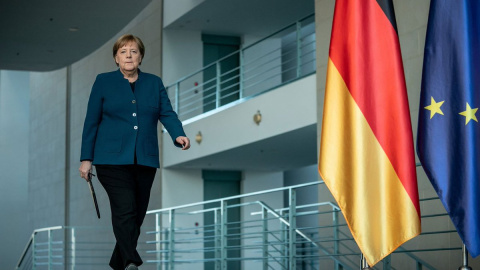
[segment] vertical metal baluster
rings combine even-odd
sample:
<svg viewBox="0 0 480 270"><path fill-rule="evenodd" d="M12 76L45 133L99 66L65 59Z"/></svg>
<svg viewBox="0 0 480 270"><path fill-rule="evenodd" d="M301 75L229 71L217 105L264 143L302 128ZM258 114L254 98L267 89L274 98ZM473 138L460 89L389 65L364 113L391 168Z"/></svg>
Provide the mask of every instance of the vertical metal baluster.
<svg viewBox="0 0 480 270"><path fill-rule="evenodd" d="M289 190L289 224L290 222L289 231L289 269L294 270L292 269L296 269L296 216L295 218L296 212L296 190L295 190L291 188Z"/></svg>
<svg viewBox="0 0 480 270"><path fill-rule="evenodd" d="M178 116L179 114L180 116L179 101L179 96L180 86L180 82L177 82L175 86L175 110Z"/></svg>
<svg viewBox="0 0 480 270"><path fill-rule="evenodd" d="M214 239L215 243L214 247L215 261L215 268L216 270L220 270L221 268L221 261L222 253L221 255L222 243L222 221L221 209L215 209L214 214L215 221L214 228Z"/></svg>
<svg viewBox="0 0 480 270"><path fill-rule="evenodd" d="M71 263L71 269L73 270L75 269L76 261L76 245L75 232L75 228L71 228Z"/></svg>
<svg viewBox="0 0 480 270"><path fill-rule="evenodd" d="M226 251L227 245L227 233L228 235L227 228L227 202L223 200L221 202L221 234L222 238L221 243L221 268L222 270L226 270L227 268L227 249Z"/></svg>
<svg viewBox="0 0 480 270"><path fill-rule="evenodd" d="M315 254L315 246L311 243L309 243L310 249L309 253L310 257L310 267L311 269L315 269L315 262L313 258L314 258ZM312 239L314 239L314 235L312 232L310 235L311 240Z"/></svg>
<svg viewBox="0 0 480 270"><path fill-rule="evenodd" d="M162 264L162 268L168 269L169 255L170 244L168 241L170 238L170 231L169 233L170 228L165 228L164 231L164 239L165 239L163 243L164 247L162 251L162 257L164 257Z"/></svg>
<svg viewBox="0 0 480 270"><path fill-rule="evenodd" d="M168 252L169 254L169 258L168 269L170 270L174 270L174 255L175 257L174 248L175 248L174 244L175 236L174 238L175 232L175 219L174 214L175 216L175 211L174 209L170 209L169 212L170 225L169 242L169 248Z"/></svg>
<svg viewBox="0 0 480 270"><path fill-rule="evenodd" d="M239 64L240 62L239 71L240 75L239 84L239 99L243 98L244 96L244 83L243 85L244 79L243 75L244 69L243 65L244 61L244 50L242 49L240 49L239 54Z"/></svg>
<svg viewBox="0 0 480 270"><path fill-rule="evenodd" d="M220 63L218 60L216 63L216 107L214 108L219 108L221 104L220 102L221 96L221 68Z"/></svg>
<svg viewBox="0 0 480 270"><path fill-rule="evenodd" d="M268 240L268 213L267 209L262 206L262 225L263 229L262 238L262 245L263 265L263 270L268 270L268 247L269 249Z"/></svg>
<svg viewBox="0 0 480 270"><path fill-rule="evenodd" d="M286 224L280 221L281 229L281 242L283 243L282 246L282 265L285 270L288 264L288 235L287 228ZM281 209L280 214L286 221L287 219L287 214L282 211Z"/></svg>
<svg viewBox="0 0 480 270"><path fill-rule="evenodd" d="M36 245L36 234L38 233L34 232L33 234L32 245L32 270L35 270L36 268L36 253L35 249Z"/></svg>
<svg viewBox="0 0 480 270"><path fill-rule="evenodd" d="M52 264L52 250L51 235L51 231L50 228L47 232L48 238L48 269L51 270Z"/></svg>
<svg viewBox="0 0 480 270"><path fill-rule="evenodd" d="M339 236L338 217L338 210L333 207L333 220L334 228L333 226L334 240L334 249L335 255L336 257L339 253ZM335 270L340 270L341 265L336 261L334 262L335 266Z"/></svg>
<svg viewBox="0 0 480 270"><path fill-rule="evenodd" d="M301 52L302 54L301 47L301 24L300 22L296 22L296 38L297 62L297 77L298 79L301 75Z"/></svg>
<svg viewBox="0 0 480 270"><path fill-rule="evenodd" d="M156 266L157 270L161 270L162 266L161 262L162 258L161 234L160 221L160 213L156 213L155 216L155 222L156 242L157 262Z"/></svg>

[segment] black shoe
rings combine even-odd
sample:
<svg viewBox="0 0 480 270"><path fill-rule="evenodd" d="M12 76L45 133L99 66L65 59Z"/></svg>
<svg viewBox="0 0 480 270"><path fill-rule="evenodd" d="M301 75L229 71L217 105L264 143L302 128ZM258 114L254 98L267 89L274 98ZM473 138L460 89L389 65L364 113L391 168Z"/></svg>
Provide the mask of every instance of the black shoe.
<svg viewBox="0 0 480 270"><path fill-rule="evenodd" d="M135 264L131 263L124 269L127 270L138 270L138 268Z"/></svg>

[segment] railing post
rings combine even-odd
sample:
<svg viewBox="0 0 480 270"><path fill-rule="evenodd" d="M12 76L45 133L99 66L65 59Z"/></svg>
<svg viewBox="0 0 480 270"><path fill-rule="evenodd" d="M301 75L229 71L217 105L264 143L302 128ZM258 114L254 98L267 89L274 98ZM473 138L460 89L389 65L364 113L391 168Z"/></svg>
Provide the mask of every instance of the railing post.
<svg viewBox="0 0 480 270"><path fill-rule="evenodd" d="M47 232L48 238L48 269L51 270L52 268L52 246L51 235L51 231L50 228Z"/></svg>
<svg viewBox="0 0 480 270"><path fill-rule="evenodd" d="M156 241L156 249L157 253L156 258L157 256L157 262L156 266L157 270L161 270L162 251L161 240L161 233L162 235L160 224L160 213L156 213L155 216L155 221Z"/></svg>
<svg viewBox="0 0 480 270"><path fill-rule="evenodd" d="M170 231L169 233L170 228L168 227L169 228L164 228L164 240L165 238L163 245L164 245L164 249L162 250L164 259L162 263L162 264L166 266L164 268L167 269L168 269L169 255L169 246L168 239L170 239ZM163 266L161 267L163 268Z"/></svg>
<svg viewBox="0 0 480 270"><path fill-rule="evenodd" d="M35 270L36 268L36 249L35 251L36 247L36 234L38 233L34 232L33 234L32 241L32 270Z"/></svg>
<svg viewBox="0 0 480 270"><path fill-rule="evenodd" d="M268 213L267 209L262 206L262 225L263 229L262 238L262 248L263 266L263 270L268 270L268 247L269 249L268 240Z"/></svg>
<svg viewBox="0 0 480 270"><path fill-rule="evenodd" d="M285 244L282 244L282 262L283 266L287 266L288 264L288 256L287 258L288 252L288 235L287 228L286 224L281 221L280 220L281 236L281 242ZM281 211L280 214L284 219L287 219L287 215Z"/></svg>
<svg viewBox="0 0 480 270"><path fill-rule="evenodd" d="M219 108L221 105L221 70L220 61L217 61L216 64L216 102L216 107L214 108Z"/></svg>
<svg viewBox="0 0 480 270"><path fill-rule="evenodd" d="M214 227L215 243L214 247L215 261L215 268L216 270L220 270L221 268L221 261L222 253L221 255L222 243L222 220L221 209L215 209L214 214L214 219L215 223Z"/></svg>
<svg viewBox="0 0 480 270"><path fill-rule="evenodd" d="M244 63L244 51L245 50L241 49L239 51L239 76L239 99L243 98L244 96L244 86L243 81L244 83L244 77L243 73L244 69L243 65Z"/></svg>
<svg viewBox="0 0 480 270"><path fill-rule="evenodd" d="M71 228L71 270L73 270L75 269L76 261L76 245L75 232L75 228Z"/></svg>
<svg viewBox="0 0 480 270"><path fill-rule="evenodd" d="M227 202L223 200L221 202L221 238L222 236L221 245L221 270L226 270L227 268L227 233L228 235L227 228Z"/></svg>
<svg viewBox="0 0 480 270"><path fill-rule="evenodd" d="M416 270L422 270L423 268L423 267L422 263L417 261L416 264Z"/></svg>
<svg viewBox="0 0 480 270"><path fill-rule="evenodd" d="M338 217L338 210L336 210L332 205L333 211L333 222L334 228L333 226L334 242L334 251L335 255L338 255L339 253L339 236ZM340 270L344 268L336 261L334 262L335 266L335 270Z"/></svg>
<svg viewBox="0 0 480 270"><path fill-rule="evenodd" d="M179 96L180 86L180 82L177 82L175 86L175 110L178 116L179 114L180 116L179 103Z"/></svg>
<svg viewBox="0 0 480 270"><path fill-rule="evenodd" d="M168 269L170 270L174 270L174 257L175 255L174 250L175 230L175 211L174 209L170 209L169 212L170 227L169 234L169 247L168 252L169 256Z"/></svg>
<svg viewBox="0 0 480 270"><path fill-rule="evenodd" d="M313 257L315 255L315 251L314 249L315 247L311 242L309 243L310 249L309 255L311 256L310 261L310 267L311 269L315 269L315 265ZM310 235L311 240L312 239L314 239L314 235L312 232Z"/></svg>
<svg viewBox="0 0 480 270"><path fill-rule="evenodd" d="M289 190L289 224L290 222L289 231L289 267L288 269L292 270L296 269L296 214L296 190L291 188Z"/></svg>
<svg viewBox="0 0 480 270"><path fill-rule="evenodd" d="M301 41L301 22L297 21L296 24L296 38L297 62L297 77L298 79L301 75L301 59L302 55L301 46L302 46Z"/></svg>

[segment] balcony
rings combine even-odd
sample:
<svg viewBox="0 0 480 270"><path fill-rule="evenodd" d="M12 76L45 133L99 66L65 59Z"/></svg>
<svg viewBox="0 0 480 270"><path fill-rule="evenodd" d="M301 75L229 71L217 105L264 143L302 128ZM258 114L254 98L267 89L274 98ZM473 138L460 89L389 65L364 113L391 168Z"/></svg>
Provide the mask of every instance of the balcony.
<svg viewBox="0 0 480 270"><path fill-rule="evenodd" d="M226 56L194 72L179 79L166 87L172 103L183 123L187 124L240 103L294 81L315 73L316 69L315 30L314 15L310 15L285 27L266 37Z"/></svg>

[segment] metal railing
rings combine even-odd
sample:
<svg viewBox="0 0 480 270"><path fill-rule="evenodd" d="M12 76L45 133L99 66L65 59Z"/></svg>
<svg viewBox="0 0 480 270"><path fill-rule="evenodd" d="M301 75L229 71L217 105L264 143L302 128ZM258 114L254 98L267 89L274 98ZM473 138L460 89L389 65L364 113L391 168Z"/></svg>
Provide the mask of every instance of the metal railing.
<svg viewBox="0 0 480 270"><path fill-rule="evenodd" d="M314 189L312 194L319 194L325 186L322 181L279 188L163 209L148 211L147 218L155 220L155 226L144 228L146 232L139 243L138 249L145 263L141 269L321 269L358 269L360 253L338 207L330 201L318 202L319 198L306 198L305 192ZM71 227L60 226L35 230L32 235L15 269L104 269L109 260L114 243L113 235L110 227ZM439 246L441 236L450 239L452 234L456 235L456 230L440 229L432 231L426 231L400 248L372 269L437 269L425 254L443 254L457 249L460 257L461 246ZM422 224L431 221L437 224L439 219L449 220L448 215L443 211L422 214ZM427 204L438 204L427 209L443 209L437 197L420 199L424 209ZM392 263L392 258L397 258L397 263ZM299 205L298 200L305 201Z"/></svg>
<svg viewBox="0 0 480 270"><path fill-rule="evenodd" d="M302 189L325 187L321 181L305 184L268 190L152 211L146 214L154 216L157 224L156 229L147 233L153 237L147 242L152 248L146 253L153 254L157 257L146 263L156 265L156 269L195 269L203 267L209 269L358 269L360 252L338 207L329 201L297 205L297 199ZM461 246L456 247L438 245L439 240L431 241L431 237L440 237L446 234L456 234L456 230L425 231L418 237L399 248L390 256L371 269L436 269L424 254L433 252L440 254L454 250L461 251ZM267 196L276 193L281 194L286 191L287 207L275 209L263 200L256 200L260 196ZM422 216L422 222L440 218L450 220L444 211L440 213L428 213ZM212 222L206 222L201 226L187 226L195 220L201 220L206 213L214 213ZM434 202L441 206L440 200L436 197L420 199L422 205ZM238 221L229 217L234 210L245 214ZM206 207L213 203L219 204L214 207ZM396 266L392 261L392 257L397 259ZM208 241L213 245L205 245Z"/></svg>
<svg viewBox="0 0 480 270"><path fill-rule="evenodd" d="M111 227L89 226L57 226L34 230L15 268L16 269L78 269L104 269L108 263L112 253L115 243L115 239L113 235ZM147 245L144 241L139 243L137 250L141 253L146 253ZM143 257L149 258L144 255Z"/></svg>
<svg viewBox="0 0 480 270"><path fill-rule="evenodd" d="M181 121L187 120L208 112L212 113L221 107L236 104L266 91L276 88L281 85L314 73L316 69L316 56L314 15L310 15L252 44L234 52L190 74L179 79L172 84L166 87L167 92Z"/></svg>

